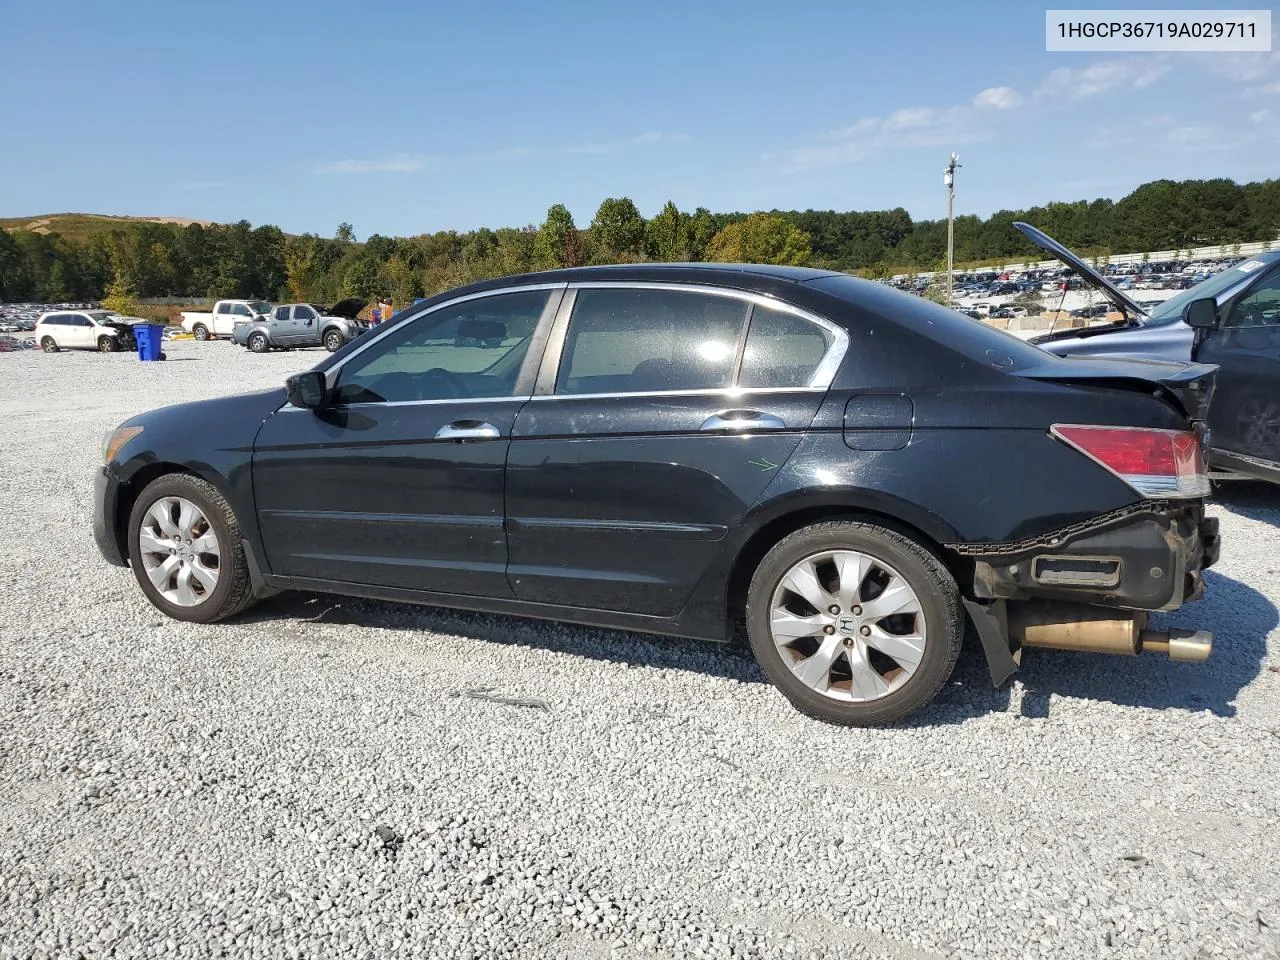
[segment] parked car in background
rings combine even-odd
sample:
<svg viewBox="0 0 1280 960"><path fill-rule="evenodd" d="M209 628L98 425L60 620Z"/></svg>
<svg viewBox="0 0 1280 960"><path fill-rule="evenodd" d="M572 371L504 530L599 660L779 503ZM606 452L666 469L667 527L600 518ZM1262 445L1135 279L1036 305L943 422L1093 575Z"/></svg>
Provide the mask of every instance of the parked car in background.
<svg viewBox="0 0 1280 960"><path fill-rule="evenodd" d="M34 327L34 339L45 353L55 353L63 349L87 349L105 352L136 349L136 340L132 325L118 315L106 310L61 310L43 313Z"/></svg>
<svg viewBox="0 0 1280 960"><path fill-rule="evenodd" d="M952 674L968 617L976 626L996 683L1014 671L1016 644L1204 659L1210 636L1146 631L1146 610L1171 610L1202 594L1201 572L1218 556L1216 520L1205 517L1200 428L1213 367L1060 358L928 301L841 273L777 266L638 264L573 269L490 280L438 295L402 313L278 389L175 406L131 418L108 437L95 493L94 538L110 563L131 565L140 588L156 608L177 619L210 623L236 614L258 597L282 588L351 594L726 641L742 619L763 672L801 711L836 723L892 723L929 701ZM956 463L1000 463L998 471L956 472Z"/></svg>
<svg viewBox="0 0 1280 960"><path fill-rule="evenodd" d="M250 322L256 320L270 312L272 304L259 300L232 300L217 301L212 312L201 312L185 311L181 313L182 318L181 326L184 331L193 335L196 340L205 341L215 337L231 337L237 324Z"/></svg>
<svg viewBox="0 0 1280 960"><path fill-rule="evenodd" d="M1123 317L1115 323L1059 332L1035 338L1032 342L1060 356L1100 356L1213 363L1220 368L1208 419L1211 463L1216 469L1238 475L1280 483L1280 251L1260 253L1147 310L1094 271L1061 244L1026 223L1014 225L1036 244L1073 266L1110 300ZM1194 303L1212 303L1213 326L1196 330L1186 322Z"/></svg>
<svg viewBox="0 0 1280 960"><path fill-rule="evenodd" d="M253 352L264 353L274 348L288 349L322 345L330 352L334 352L367 330L369 325L357 319L366 302L359 298L349 298L327 308L307 303L281 305L274 308L268 316L237 325L232 336L233 342L245 346Z"/></svg>

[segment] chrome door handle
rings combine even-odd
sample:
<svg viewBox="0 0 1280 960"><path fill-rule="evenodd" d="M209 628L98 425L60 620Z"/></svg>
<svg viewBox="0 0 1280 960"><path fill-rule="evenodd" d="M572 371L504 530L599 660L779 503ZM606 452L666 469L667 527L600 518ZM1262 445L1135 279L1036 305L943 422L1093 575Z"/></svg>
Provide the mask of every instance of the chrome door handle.
<svg viewBox="0 0 1280 960"><path fill-rule="evenodd" d="M776 430L786 429L784 421L775 415L752 410L726 410L713 415L700 426L700 431L731 431Z"/></svg>
<svg viewBox="0 0 1280 960"><path fill-rule="evenodd" d="M500 438L501 434L498 428L490 423L471 420L461 420L441 426L435 435L435 439L460 441L467 440Z"/></svg>

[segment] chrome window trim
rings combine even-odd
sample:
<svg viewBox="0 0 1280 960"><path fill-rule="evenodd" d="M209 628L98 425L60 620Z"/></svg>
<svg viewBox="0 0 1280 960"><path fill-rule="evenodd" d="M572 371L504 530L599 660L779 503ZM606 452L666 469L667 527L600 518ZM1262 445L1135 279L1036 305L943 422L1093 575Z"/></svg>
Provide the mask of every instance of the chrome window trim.
<svg viewBox="0 0 1280 960"><path fill-rule="evenodd" d="M392 407L403 407L450 404L474 404L518 402L523 403L532 398L529 394L516 396L485 397L469 398L441 398L407 401L384 401L341 404L340 409L347 410L375 407L380 409ZM291 410L310 412L309 408L295 407L286 401L280 411Z"/></svg>
<svg viewBox="0 0 1280 960"><path fill-rule="evenodd" d="M635 391L610 393L554 394L535 395L528 399L532 401L617 399L642 398L714 396L723 396L727 401L743 396L801 392L808 393L824 392L829 388L821 386L752 388L731 387L656 391Z"/></svg>
<svg viewBox="0 0 1280 960"><path fill-rule="evenodd" d="M479 292L455 297L419 311L400 317L380 330L368 340L325 371L326 389L331 389L334 385L337 373L348 363L403 326L415 322L436 312L469 301L512 293L563 290L568 284L564 282L528 284L494 288Z"/></svg>
<svg viewBox="0 0 1280 960"><path fill-rule="evenodd" d="M783 392L828 390L848 350L850 338L847 330L830 320L770 295L728 287L699 283L636 280L632 281L576 281L568 284L569 293L584 289L645 289L707 294L729 298L791 314L826 330L832 337L832 343L815 369L808 384L803 387L763 388L739 388L737 382L741 364L736 365L733 384L725 388L708 388L686 391L637 391L607 394L552 394L538 395L533 399L560 398L584 398L701 395L750 389ZM745 338L740 345L739 356L745 349ZM571 314L568 318L568 327L573 323ZM749 338L750 316L746 325ZM564 359L561 345L560 363Z"/></svg>

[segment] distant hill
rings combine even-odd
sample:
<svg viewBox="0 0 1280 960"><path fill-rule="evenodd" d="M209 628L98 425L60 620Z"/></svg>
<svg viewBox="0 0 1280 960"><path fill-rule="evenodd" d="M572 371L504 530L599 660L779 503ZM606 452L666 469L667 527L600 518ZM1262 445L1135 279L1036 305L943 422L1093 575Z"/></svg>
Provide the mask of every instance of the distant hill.
<svg viewBox="0 0 1280 960"><path fill-rule="evenodd" d="M209 227L211 221L182 217L148 216L121 216L77 213L58 213L24 217L0 218L0 228L11 230L27 230L41 234L55 233L69 240L83 241L95 234L116 229L126 228L130 225L144 223L162 223L186 226L196 222Z"/></svg>

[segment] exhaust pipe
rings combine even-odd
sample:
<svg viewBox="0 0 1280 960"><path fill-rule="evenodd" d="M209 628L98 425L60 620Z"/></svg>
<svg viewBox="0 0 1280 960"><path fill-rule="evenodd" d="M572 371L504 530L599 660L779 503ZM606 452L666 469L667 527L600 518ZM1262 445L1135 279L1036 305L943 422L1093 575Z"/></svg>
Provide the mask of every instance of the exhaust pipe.
<svg viewBox="0 0 1280 960"><path fill-rule="evenodd" d="M1010 603L1007 610L1010 637L1022 646L1073 651L1135 656L1141 652L1163 654L1176 662L1205 662L1212 651L1212 634L1206 631L1154 631L1146 629L1147 613L1116 610L1081 604L1050 602Z"/></svg>

